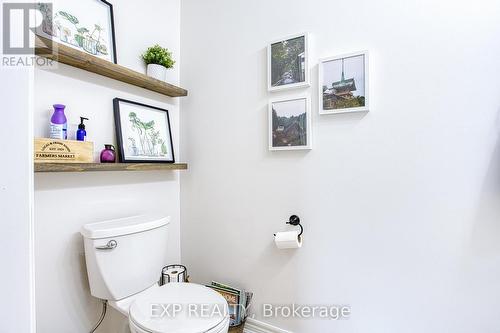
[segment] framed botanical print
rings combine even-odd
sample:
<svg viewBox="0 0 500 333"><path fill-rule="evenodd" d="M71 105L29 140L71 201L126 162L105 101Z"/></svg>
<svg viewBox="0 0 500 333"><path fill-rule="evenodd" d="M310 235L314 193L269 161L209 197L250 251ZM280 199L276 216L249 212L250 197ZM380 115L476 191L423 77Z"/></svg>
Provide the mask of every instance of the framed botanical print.
<svg viewBox="0 0 500 333"><path fill-rule="evenodd" d="M118 98L113 99L117 143L120 154L120 163L131 162L136 163L143 162L154 162L173 163L175 162L170 122L168 110L136 102Z"/></svg>
<svg viewBox="0 0 500 333"><path fill-rule="evenodd" d="M68 46L114 63L117 63L114 22L113 8L112 4L105 0L53 0L49 3L38 3L38 9L42 14L43 20L37 29L37 34Z"/></svg>
<svg viewBox="0 0 500 333"><path fill-rule="evenodd" d="M308 47L308 38L307 34L300 34L291 36L272 42L268 46L268 91L275 91L309 86Z"/></svg>

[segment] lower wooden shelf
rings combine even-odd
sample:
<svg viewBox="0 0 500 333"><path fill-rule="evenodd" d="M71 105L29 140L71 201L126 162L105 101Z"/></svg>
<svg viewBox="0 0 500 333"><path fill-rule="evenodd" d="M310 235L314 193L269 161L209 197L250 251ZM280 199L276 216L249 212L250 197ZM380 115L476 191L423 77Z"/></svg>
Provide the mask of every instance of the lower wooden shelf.
<svg viewBox="0 0 500 333"><path fill-rule="evenodd" d="M188 167L187 163L34 163L34 171L38 173L43 172L85 172L108 171L142 171L165 170L186 170Z"/></svg>

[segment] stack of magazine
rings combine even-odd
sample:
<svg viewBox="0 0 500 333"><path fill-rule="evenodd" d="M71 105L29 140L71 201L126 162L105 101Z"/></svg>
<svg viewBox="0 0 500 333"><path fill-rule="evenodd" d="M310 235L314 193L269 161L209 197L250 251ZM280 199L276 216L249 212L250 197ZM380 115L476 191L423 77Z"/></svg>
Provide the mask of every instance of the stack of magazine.
<svg viewBox="0 0 500 333"><path fill-rule="evenodd" d="M248 309L250 305L253 293L243 291L242 289L238 289L228 285L213 281L207 287L214 289L218 292L225 298L228 303L229 309L230 322L230 326L237 326L243 323L246 318Z"/></svg>

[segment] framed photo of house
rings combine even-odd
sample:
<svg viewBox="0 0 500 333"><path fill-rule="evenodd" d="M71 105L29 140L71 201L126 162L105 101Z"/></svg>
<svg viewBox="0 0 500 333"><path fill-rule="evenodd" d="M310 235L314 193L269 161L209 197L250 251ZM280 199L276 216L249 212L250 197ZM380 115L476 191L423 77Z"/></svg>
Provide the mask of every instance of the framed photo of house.
<svg viewBox="0 0 500 333"><path fill-rule="evenodd" d="M320 60L319 67L319 114L333 114L351 112L364 112L369 111L369 92L368 69L368 51L361 52L327 58Z"/></svg>
<svg viewBox="0 0 500 333"><path fill-rule="evenodd" d="M113 99L116 135L118 148L120 155L120 162L124 163L128 162L137 163L144 162L175 163L171 130L168 110L136 102L118 98Z"/></svg>
<svg viewBox="0 0 500 333"><path fill-rule="evenodd" d="M271 42L268 46L268 91L274 91L296 88L305 87L309 86L309 74L308 34L303 34L295 35Z"/></svg>
<svg viewBox="0 0 500 333"><path fill-rule="evenodd" d="M270 101L269 106L269 149L273 151L278 150L296 150L311 149L312 147L310 100L307 96L302 96L290 99L278 99Z"/></svg>
<svg viewBox="0 0 500 333"><path fill-rule="evenodd" d="M37 34L50 39L56 42L64 44L83 52L117 64L113 8L112 4L105 0L53 0L49 3L38 3L37 5L39 10L42 14L43 20L37 29Z"/></svg>

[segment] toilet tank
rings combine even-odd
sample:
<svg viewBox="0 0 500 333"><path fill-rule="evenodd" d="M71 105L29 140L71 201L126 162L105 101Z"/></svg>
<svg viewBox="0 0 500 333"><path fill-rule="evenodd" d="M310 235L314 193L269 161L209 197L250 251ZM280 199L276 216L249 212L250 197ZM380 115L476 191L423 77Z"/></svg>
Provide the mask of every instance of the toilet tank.
<svg viewBox="0 0 500 333"><path fill-rule="evenodd" d="M93 223L84 225L81 231L84 241L86 263L91 293L95 297L107 300L119 300L144 290L151 286L159 280L162 267L166 265L167 255L167 231L170 217L154 215L141 215Z"/></svg>

